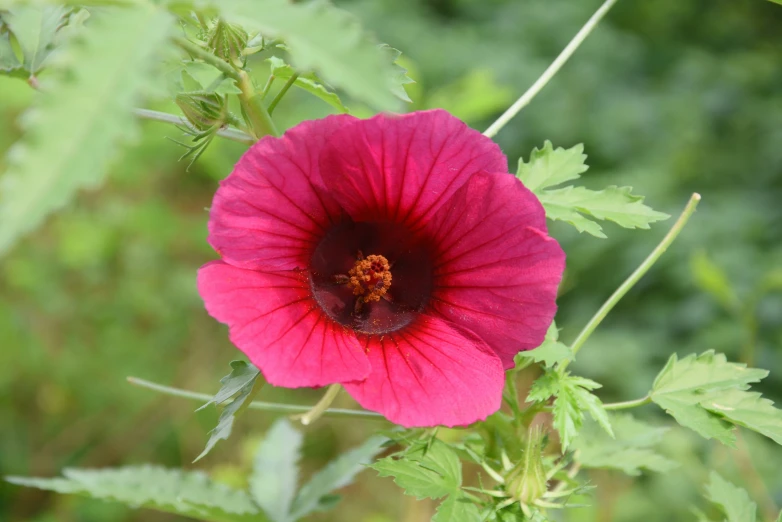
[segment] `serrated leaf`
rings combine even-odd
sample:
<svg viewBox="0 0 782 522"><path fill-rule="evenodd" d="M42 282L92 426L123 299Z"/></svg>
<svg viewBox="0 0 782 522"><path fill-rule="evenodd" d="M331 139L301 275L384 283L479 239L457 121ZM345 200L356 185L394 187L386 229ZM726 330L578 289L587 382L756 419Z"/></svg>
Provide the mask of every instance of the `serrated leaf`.
<svg viewBox="0 0 782 522"><path fill-rule="evenodd" d="M259 370L254 366L240 360L235 360L230 362L231 372L220 380L221 387L212 399L195 411L199 411L212 404L220 405L238 393L244 388L248 386L252 386L254 382L259 376Z"/></svg>
<svg viewBox="0 0 782 522"><path fill-rule="evenodd" d="M119 11L107 9L74 37L50 65L53 74L41 80L41 91L33 106L23 117L24 136L8 152L8 170L0 179L0 255L8 250L18 238L38 225L46 215L65 204L80 188L96 186L102 180L109 162L115 157L119 144L133 136L137 125L131 111L151 81L150 74L158 52L168 37L173 21L170 15L149 4Z"/></svg>
<svg viewBox="0 0 782 522"><path fill-rule="evenodd" d="M323 469L316 473L312 477L300 490L293 503L292 518L296 520L316 511L320 511L332 508L334 503L330 501L329 493L342 488L350 484L358 473L366 469L375 457L385 449L385 444L389 439L383 436L374 436L365 441L362 445L343 454L327 464ZM328 500L325 504L322 499Z"/></svg>
<svg viewBox="0 0 782 522"><path fill-rule="evenodd" d="M701 401L700 406L714 414L720 416L734 424L748 428L774 440L778 444L782 445L782 410L774 407L771 400L763 398L760 393L744 391L737 389L734 389L716 393Z"/></svg>
<svg viewBox="0 0 782 522"><path fill-rule="evenodd" d="M222 387L212 399L196 411L200 410L211 404L225 404L220 414L217 426L212 430L204 450L194 461L198 461L209 453L219 440L226 440L230 437L235 419L248 407L255 395L259 392L263 385L263 381L259 377L258 369L242 361L231 361L232 372L221 379Z"/></svg>
<svg viewBox="0 0 782 522"><path fill-rule="evenodd" d="M649 229L649 223L666 219L671 216L654 210L643 204L644 197L631 194L632 188L611 186L599 191L590 190L583 187L568 186L560 189L547 190L540 193L539 197L549 219L565 221L571 224L581 232L587 232L597 237L606 238L601 226L590 218L611 221L625 228Z"/></svg>
<svg viewBox="0 0 782 522"><path fill-rule="evenodd" d="M729 363L724 355L708 351L699 356L691 355L679 361L674 353L656 378L650 395L653 401L659 405L675 418L678 423L695 431L707 439L714 438L725 444L734 445L735 437L730 426L721 421L721 417L729 419L723 410L716 414L720 409L713 405L736 400L733 390L746 390L750 383L761 381L769 372L765 370L748 368L744 364Z"/></svg>
<svg viewBox="0 0 782 522"><path fill-rule="evenodd" d="M224 18L240 25L251 31L259 31L265 36L281 38L285 40L296 69L303 71L314 71L329 84L342 89L350 95L380 110L393 110L398 107L398 101L393 92L392 78L394 71L383 55L383 51L365 35L361 27L351 15L323 1L292 3L286 0L266 0L261 10L255 0L233 0L225 3L214 3Z"/></svg>
<svg viewBox="0 0 782 522"><path fill-rule="evenodd" d="M589 167L584 163L587 157L583 152L583 144L579 144L569 149L558 148L554 149L552 143L546 140L542 149L534 148L530 156L530 161L526 163L520 158L516 175L525 185L530 190L537 194L546 188L558 185L567 181L578 179Z"/></svg>
<svg viewBox="0 0 782 522"><path fill-rule="evenodd" d="M589 391L602 386L591 380L558 371L547 369L545 373L534 382L526 401L543 402L554 396L555 398L552 409L554 426L560 434L561 444L563 451L569 448L573 440L578 434L583 424L584 415L586 411L609 435L613 436L610 421L601 401Z"/></svg>
<svg viewBox="0 0 782 522"><path fill-rule="evenodd" d="M436 513L431 520L433 522L481 522L483 519L476 505L462 495L456 494L451 494L437 507Z"/></svg>
<svg viewBox="0 0 782 522"><path fill-rule="evenodd" d="M349 109L344 105L337 94L331 91L321 83L319 78L312 72L307 74L302 74L294 81L293 85L304 90L313 95L319 98L338 110L343 113L348 113ZM288 64L278 57L271 57L267 60L271 66L271 74L277 78L287 80L291 78L296 71Z"/></svg>
<svg viewBox="0 0 782 522"><path fill-rule="evenodd" d="M572 358L572 350L566 345L558 341L558 331L555 323L553 321L545 337L544 342L538 347L532 350L519 353L517 357L522 358L526 358L538 363L543 362L546 367L551 367L567 359Z"/></svg>
<svg viewBox="0 0 782 522"><path fill-rule="evenodd" d="M25 71L13 50L10 40L10 35L7 33L0 33L0 72L4 74L22 78L24 78L28 76L27 72Z"/></svg>
<svg viewBox="0 0 782 522"><path fill-rule="evenodd" d="M710 480L706 487L707 498L720 507L727 517L726 522L755 522L757 515L757 507L755 503L751 501L749 496L746 491L725 480L713 470L710 475Z"/></svg>
<svg viewBox="0 0 782 522"><path fill-rule="evenodd" d="M298 474L298 463L303 436L300 432L295 429L287 419L283 418L274 423L261 443L253 461L253 471L249 481L251 496L273 522L288 522L296 519L290 514L297 488Z"/></svg>
<svg viewBox="0 0 782 522"><path fill-rule="evenodd" d="M144 507L191 517L220 522L244 522L257 521L260 512L246 493L212 481L203 472L187 472L148 465L100 470L78 469L64 469L64 478L42 478L10 477L6 479L13 484L119 502L135 508Z"/></svg>
<svg viewBox="0 0 782 522"><path fill-rule="evenodd" d="M402 455L388 457L380 460L371 466L382 477L393 477L396 484L405 490L405 494L411 495L420 498L440 498L458 491L461 485L462 479L461 464L455 452L443 442L435 439L429 448L424 443L412 447Z"/></svg>
<svg viewBox="0 0 782 522"><path fill-rule="evenodd" d="M391 92L398 98L405 102L412 103L412 101L404 88L404 84L416 83L413 79L408 76L408 70L396 63L402 54L402 52L386 44L380 44L379 47L387 58L391 65L390 72L390 80Z"/></svg>
<svg viewBox="0 0 782 522"><path fill-rule="evenodd" d="M636 419L629 414L609 414L609 420L616 438L609 437L593 422L586 423L573 443L573 447L577 452L577 459L584 468L616 469L633 476L639 475L642 469L659 472L666 472L676 467L676 463L654 451L653 446L660 442L667 428L656 427Z"/></svg>
<svg viewBox="0 0 782 522"><path fill-rule="evenodd" d="M56 33L64 21L67 10L61 6L17 6L1 17L15 38L23 55L23 61L21 65L29 74L33 75L40 71L53 48Z"/></svg>
<svg viewBox="0 0 782 522"><path fill-rule="evenodd" d="M625 228L637 228L648 229L650 223L669 218L667 214L658 212L643 204L643 197L631 194L631 187L622 187L610 186L600 191L589 190L583 187L569 186L556 189L550 188L579 178L588 168L584 162L587 156L583 154L583 145L579 144L569 149L558 148L554 149L550 141L546 141L542 149L533 149L528 164L520 158L517 173L517 177L538 196L545 209L547 218L568 222L580 232L586 232L596 237L605 238L602 228L595 220L609 220Z"/></svg>

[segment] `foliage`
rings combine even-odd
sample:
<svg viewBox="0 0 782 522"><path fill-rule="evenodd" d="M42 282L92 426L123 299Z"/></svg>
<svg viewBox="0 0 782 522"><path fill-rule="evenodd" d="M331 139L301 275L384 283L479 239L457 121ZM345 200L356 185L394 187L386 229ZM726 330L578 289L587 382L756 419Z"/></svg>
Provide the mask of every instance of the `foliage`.
<svg viewBox="0 0 782 522"><path fill-rule="evenodd" d="M782 444L782 412L772 406L772 402L762 398L760 394L746 391L750 384L757 382L768 375L768 371L750 368L743 364L728 363L724 355L707 352L699 356L691 355L679 361L674 353L655 381L650 395L652 400L663 408L682 425L694 430L707 439L714 438L725 444L734 445L735 436L725 421L752 429Z"/></svg>
<svg viewBox="0 0 782 522"><path fill-rule="evenodd" d="M99 470L65 469L62 478L7 477L8 481L14 484L120 502L135 507L144 507L217 522L235 522L257 520L264 516L274 522L294 521L321 508L327 502L332 508L337 498L330 493L350 484L367 462L380 452L386 439L382 437L372 437L359 447L342 455L319 472L296 494L298 472L297 465L302 435L283 419L274 424L261 443L256 453L248 491L239 490L214 481L202 472L190 472L166 469L150 465Z"/></svg>
<svg viewBox="0 0 782 522"><path fill-rule="evenodd" d="M218 406L224 405L219 418L217 426L210 433L210 437L204 450L195 460L199 460L208 454L219 440L226 440L230 437L235 419L244 411L263 385L263 381L259 377L258 369L242 361L231 361L232 372L221 379L221 388L213 398L199 409L205 408L211 404Z"/></svg>
<svg viewBox="0 0 782 522"><path fill-rule="evenodd" d="M595 237L605 238L602 228L595 220L609 220L625 228L637 228L648 229L650 223L670 217L665 214L655 211L642 203L644 198L631 193L632 188L611 186L601 191L590 190L583 187L570 185L563 188L551 188L577 179L588 169L582 144L566 150L561 148L554 149L550 141L546 141L542 149L534 148L527 163L519 159L517 177L538 196L545 209L548 219L566 221L575 227L580 232L587 232Z"/></svg>
<svg viewBox="0 0 782 522"><path fill-rule="evenodd" d="M778 6L760 2L715 5L706 15L696 7L666 0L653 7L627 4L614 11L538 99L498 139L511 159L544 142L520 168L535 187L551 219L603 237L602 220L618 220L623 228L643 227L662 217L625 188L589 190L612 183L631 184L663 210L679 207L684 192L702 190L705 201L687 233L592 337L567 374L560 365L574 357L567 341L615 285L617 274L629 272L654 239L629 239L619 230L604 242L592 242L551 223L569 256L557 322L540 348L519 355L513 381L522 394L506 390L506 410L467 430L441 430L428 447L444 444L457 458L482 466L460 466L460 486L438 503L436 519L543 520L551 508L529 504L526 515L512 491L487 470L506 482L530 441L526 424L558 411L557 430L574 437L563 455L554 444L542 444L540 459L547 476L540 501L591 505L562 515L567 520L590 518L593 510L612 510L617 521L685 519L708 468L749 486L765 480L771 496L779 497L779 456L770 442L780 440L779 409L749 386L767 375L727 360L768 368L779 368L779 231L778 131L773 124L780 114L773 86L779 84L779 51L768 46L781 21ZM207 326L192 288L192 272L208 255L203 245L204 205L244 147L219 141L217 131L250 129L242 123L239 83L199 57L195 59L152 36L158 43L123 50L151 55L123 89L133 90L133 100L102 124L124 123L112 136L91 132L111 142L106 151L90 141L76 151L100 152L86 171L61 165L57 179L41 180L41 205L0 190L0 206L11 201L23 219L0 219L0 238L14 227L0 271L0 339L7 350L0 378L16 399L0 406L11 429L2 434L4 471L48 474L63 465L110 465L143 457L179 466L199 452L204 431L215 425L210 407L191 417L181 405L150 404L146 395L117 385L127 373L140 373L198 388L211 379L230 351L223 329ZM595 7L587 3L441 2L423 4L388 2L344 5L409 57L404 63L420 83L411 86L394 66L365 79L353 91L339 75L345 69L356 78L355 63L389 63L364 30L341 30L350 18L330 6L318 34L278 43L284 27L257 36L261 15L227 0L203 10L210 28L220 14L248 30L247 49L214 54L247 72L267 107L276 91L263 92L267 60L279 60L298 89L273 115L280 128L348 105L361 117L408 89L415 109L447 105L478 129L487 124L540 72ZM72 124L85 124L82 112L43 99L64 94L47 88L93 66L73 60L104 22L147 7L145 2L113 2L125 6L77 11L54 6L45 11L3 2L27 10L14 29L3 11L0 29L0 68L14 79L0 85L4 98L0 142L5 148L25 129L20 145L36 139L34 120L17 129L11 123L24 106L70 114L69 126L40 135L76 144ZM157 57L165 57L177 77L170 99L185 94L197 102L181 109L189 122L215 134L188 176L178 167L162 127L145 126L141 142L117 163L119 145L135 137L129 109L159 96ZM644 395L655 374L675 349L649 398L704 436L732 442L736 425L767 435L769 440L747 434L748 450L722 448L654 417L652 407L638 412L641 419L607 413L614 439L586 414L594 404ZM82 520L124 520L132 516L107 505L28 496L24 490L0 488L0 518L64 517ZM328 469L361 469L379 450L368 448L361 463L338 457L298 491L280 496L293 518L333 507ZM356 501L326 519L401 518L400 503L387 480L357 483ZM706 493L730 521L755 518L755 500L768 520L777 515L753 486L750 495L712 474ZM303 447L302 470L322 463L347 439L363 438L375 429L366 422L342 421L320 427L314 443ZM81 185L95 186L110 170L112 176L98 194L81 197L11 252L11 241L72 196ZM233 457L230 464L211 464L213 477L226 478L245 499L240 438L217 448ZM185 9L207 3L166 3L192 43L209 44ZM311 43L326 35L331 49L355 44L320 64ZM283 400L313 400L318 393L267 389L262 393ZM215 119L208 120L201 92L226 98ZM404 469L426 456L403 448L391 460ZM249 401L237 389L222 399L223 414ZM37 164L52 169L52 142L34 149ZM779 379L773 373L757 387L778 402ZM171 484L192 479L188 473L148 468ZM213 447L220 425L243 431L256 428L249 421L236 428L229 412L209 438ZM592 167L587 176L582 147L556 148L545 139L564 144L586 142ZM668 469L678 463L677 473L647 475L640 481L613 477ZM405 447L416 448L414 430L393 436ZM520 400L532 384L544 398L529 405ZM585 482L611 494L585 499ZM382 76L399 78L377 100ZM77 489L69 469L57 487ZM310 17L309 5L295 4L293 16ZM24 27L37 27L33 14L48 29L37 36ZM371 61L342 64L344 56L372 57ZM298 80L310 77L320 86L307 91ZM31 181L46 172L28 168ZM154 108L178 111L169 101ZM559 186L580 178L585 186ZM299 452L288 452L287 461L299 461ZM38 94L19 78L40 85ZM759 479L744 465L753 460ZM591 468L616 470L592 475ZM721 353L686 356L711 349Z"/></svg>

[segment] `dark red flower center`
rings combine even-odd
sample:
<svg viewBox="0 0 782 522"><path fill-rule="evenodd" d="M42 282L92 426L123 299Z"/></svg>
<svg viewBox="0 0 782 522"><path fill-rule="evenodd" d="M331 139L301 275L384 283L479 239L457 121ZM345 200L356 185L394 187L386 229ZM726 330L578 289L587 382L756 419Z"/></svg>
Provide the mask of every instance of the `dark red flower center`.
<svg viewBox="0 0 782 522"><path fill-rule="evenodd" d="M433 270L430 249L424 242L401 225L387 222L378 223L346 221L332 227L315 247L310 266L310 279L315 300L329 317L340 324L366 334L383 334L399 330L411 322L417 313L425 308L432 290Z"/></svg>

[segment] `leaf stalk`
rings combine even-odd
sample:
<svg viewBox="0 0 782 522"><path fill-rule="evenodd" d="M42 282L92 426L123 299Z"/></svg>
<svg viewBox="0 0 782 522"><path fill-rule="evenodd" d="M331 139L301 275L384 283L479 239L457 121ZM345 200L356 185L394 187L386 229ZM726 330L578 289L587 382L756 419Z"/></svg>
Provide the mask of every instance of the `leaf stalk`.
<svg viewBox="0 0 782 522"><path fill-rule="evenodd" d="M592 16L551 64L524 94L495 121L483 134L488 137L493 137L540 92L557 73L594 29L602 19L618 0L606 0Z"/></svg>

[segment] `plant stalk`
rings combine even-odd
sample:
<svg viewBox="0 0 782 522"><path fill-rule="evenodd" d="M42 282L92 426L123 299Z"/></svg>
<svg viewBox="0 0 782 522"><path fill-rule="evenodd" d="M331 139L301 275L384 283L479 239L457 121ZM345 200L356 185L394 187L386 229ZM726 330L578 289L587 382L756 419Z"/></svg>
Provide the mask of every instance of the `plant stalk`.
<svg viewBox="0 0 782 522"><path fill-rule="evenodd" d="M605 410L618 410L629 409L645 405L651 403L652 401L651 397L648 395L639 399L621 402L613 403L608 403L602 405Z"/></svg>
<svg viewBox="0 0 782 522"><path fill-rule="evenodd" d="M572 357L561 364L560 370L564 370L589 337L606 316L621 299L646 273L652 267L678 236L694 212L701 198L698 193L694 193L681 214L670 230L657 246L641 264L617 289L600 308L583 328L571 345Z"/></svg>
<svg viewBox="0 0 782 522"><path fill-rule="evenodd" d="M343 387L339 384L332 384L327 388L326 392L317 404L304 414L295 416L294 418L301 421L302 424L306 426L311 424L323 415L327 410Z"/></svg>
<svg viewBox="0 0 782 522"><path fill-rule="evenodd" d="M295 82L298 79L299 75L298 73L294 73L288 80L284 85L279 92L268 106L268 112L270 116L278 104L290 88Z"/></svg>
<svg viewBox="0 0 782 522"><path fill-rule="evenodd" d="M574 37L560 54L524 94L495 121L483 134L488 137L493 137L540 92L568 60L618 0L606 0Z"/></svg>
<svg viewBox="0 0 782 522"><path fill-rule="evenodd" d="M136 108L133 112L136 117L149 120L179 125L189 126L189 124L185 119L173 114L140 108ZM217 131L216 135L237 142L252 145L256 141L253 137L241 130L233 127L226 127Z"/></svg>
<svg viewBox="0 0 782 522"><path fill-rule="evenodd" d="M242 105L251 125L253 134L258 139L266 135L278 136L279 134L267 110L263 105L262 100L262 94L256 93L249 75L244 71L238 71L240 78L237 83L238 87L242 91L239 98Z"/></svg>
<svg viewBox="0 0 782 522"><path fill-rule="evenodd" d="M194 400L206 402L212 400L213 396L205 394L168 386L156 383L136 377L127 377L127 381L131 384L167 395ZM284 413L305 413L310 412L313 408L312 406L274 403L254 401L249 404L248 409ZM383 420L382 415L371 411L354 409L327 408L321 414L338 417L362 417L377 420Z"/></svg>

